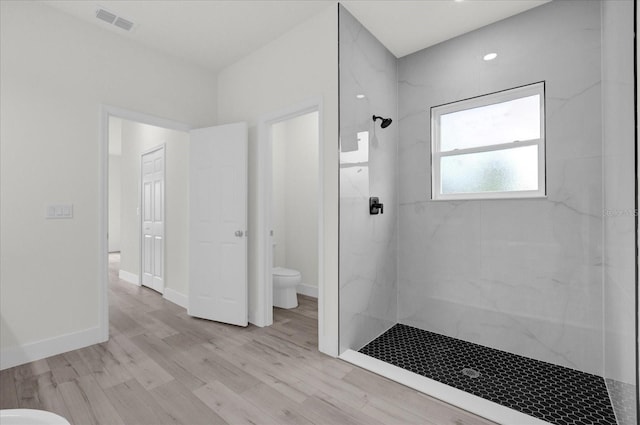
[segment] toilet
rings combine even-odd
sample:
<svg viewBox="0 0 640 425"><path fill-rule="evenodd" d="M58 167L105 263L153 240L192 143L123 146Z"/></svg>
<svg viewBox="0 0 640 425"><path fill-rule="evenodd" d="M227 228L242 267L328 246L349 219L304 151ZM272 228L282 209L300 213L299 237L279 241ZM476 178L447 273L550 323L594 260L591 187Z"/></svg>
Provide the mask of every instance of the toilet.
<svg viewBox="0 0 640 425"><path fill-rule="evenodd" d="M296 308L298 306L297 295L297 287L301 282L302 277L299 271L282 267L274 267L272 272L273 280L273 306L286 309Z"/></svg>

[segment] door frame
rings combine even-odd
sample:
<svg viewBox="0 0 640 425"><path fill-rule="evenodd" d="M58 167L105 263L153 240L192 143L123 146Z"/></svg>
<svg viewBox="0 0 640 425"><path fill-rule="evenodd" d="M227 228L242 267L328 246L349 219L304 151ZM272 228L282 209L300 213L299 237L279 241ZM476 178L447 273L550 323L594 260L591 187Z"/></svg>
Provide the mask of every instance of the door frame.
<svg viewBox="0 0 640 425"><path fill-rule="evenodd" d="M98 281L100 285L99 298L99 324L101 341L107 341L109 337L108 288L108 188L108 166L109 154L108 150L109 134L109 117L116 117L145 124L181 131L188 132L192 129L190 125L140 112L100 103L99 114L99 153L98 157L99 176L99 220L98 231L99 255L98 261L99 265L99 272Z"/></svg>
<svg viewBox="0 0 640 425"><path fill-rule="evenodd" d="M324 324L323 316L324 312L324 235L323 166L323 122L322 97L317 97L306 100L278 111L266 114L260 117L258 124L257 163L257 227L255 231L256 249L256 266L257 296L256 311L250 311L250 322L258 326L270 326L273 322L272 248L270 233L271 227L272 174L272 139L271 128L274 124L314 112L318 112L318 191L317 195L318 207L318 270L317 274L318 292L318 339L319 348L327 345L323 339L325 334L323 330Z"/></svg>
<svg viewBox="0 0 640 425"><path fill-rule="evenodd" d="M143 223L143 196L142 185L144 176L142 162L144 156L151 153L162 150L163 154L162 195L162 246L162 289L159 294L164 295L165 285L165 275L166 232L166 200L165 196L166 192L166 158L167 152L166 147L166 143L161 143L140 153L140 171L138 185L138 191L139 219L138 223L139 227L139 265L139 286L143 286L143 244L144 240Z"/></svg>

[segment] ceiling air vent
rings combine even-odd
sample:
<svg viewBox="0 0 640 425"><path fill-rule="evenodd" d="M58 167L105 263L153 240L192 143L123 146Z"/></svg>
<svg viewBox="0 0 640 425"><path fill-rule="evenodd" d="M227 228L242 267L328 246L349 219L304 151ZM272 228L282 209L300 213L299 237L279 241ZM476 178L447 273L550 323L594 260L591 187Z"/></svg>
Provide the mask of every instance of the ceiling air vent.
<svg viewBox="0 0 640 425"><path fill-rule="evenodd" d="M127 31L129 31L133 28L134 24L134 23L130 21L120 17L118 17L114 23L114 25Z"/></svg>
<svg viewBox="0 0 640 425"><path fill-rule="evenodd" d="M117 16L114 14L103 9L99 8L96 12L96 17L110 24L113 24Z"/></svg>
<svg viewBox="0 0 640 425"><path fill-rule="evenodd" d="M126 31L131 31L135 24L131 21L115 14L99 6L96 10L96 18L97 18L109 24L113 25L122 29Z"/></svg>

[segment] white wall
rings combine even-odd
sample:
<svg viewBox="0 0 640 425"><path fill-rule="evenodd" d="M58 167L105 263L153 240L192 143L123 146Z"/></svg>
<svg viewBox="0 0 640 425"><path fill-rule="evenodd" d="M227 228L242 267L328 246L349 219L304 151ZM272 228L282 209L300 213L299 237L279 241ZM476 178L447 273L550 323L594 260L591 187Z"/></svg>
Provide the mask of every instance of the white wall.
<svg viewBox="0 0 640 425"><path fill-rule="evenodd" d="M122 119L122 199L121 218L122 228L120 269L140 277L140 218L138 211L140 204L140 170L142 153L160 145L165 144L165 286L186 297L188 289L188 178L189 134L185 132L167 129Z"/></svg>
<svg viewBox="0 0 640 425"><path fill-rule="evenodd" d="M109 199L108 242L108 252L119 252L121 249L121 213L121 165L122 159L120 155L109 155Z"/></svg>
<svg viewBox="0 0 640 425"><path fill-rule="evenodd" d="M333 4L326 10L269 44L221 71L218 80L218 100L219 122L249 121L249 205L255 205L257 197L256 188L258 184L256 172L257 133L256 124L262 115L278 111L314 97L322 96L323 106L321 114L323 173L323 219L324 265L323 269L325 310L319 312L321 338L329 341L330 346L321 346L319 350L337 355L338 311L338 175L337 50L337 8ZM249 310L257 310L256 290L256 257L257 247L249 238ZM257 221L255 209L251 208L249 214L249 230L255 229Z"/></svg>
<svg viewBox="0 0 640 425"><path fill-rule="evenodd" d="M273 241L274 245L273 258L273 266L284 266L287 252L286 239L287 226L286 219L286 168L287 154L286 121L281 123L277 123L272 126L272 215L272 228L274 232Z"/></svg>
<svg viewBox="0 0 640 425"><path fill-rule="evenodd" d="M346 9L340 7L340 139L341 143L340 176L340 353L348 349L358 350L395 324L398 317L398 176L401 171L398 161L399 131L397 59L360 23ZM373 215L369 214L369 199L373 195L384 205L383 214ZM378 121L374 123L371 115L390 117L394 122L383 130Z"/></svg>
<svg viewBox="0 0 640 425"><path fill-rule="evenodd" d="M217 112L215 75L174 58L140 46L122 37L66 15L42 3L2 1L0 5L0 177L1 181L0 230L1 236L0 253L0 368L6 367L97 342L101 339L101 286L100 205L101 194L100 107L102 103L166 118L194 126L215 125ZM74 216L73 220L44 220L43 215L45 202L73 202Z"/></svg>
<svg viewBox="0 0 640 425"><path fill-rule="evenodd" d="M108 214L108 252L120 252L120 247L121 227L120 220L121 198L121 184L122 124L122 119L115 117L110 117L108 125L108 145L109 158L108 171L109 175L108 186L109 193L108 198L109 209Z"/></svg>
<svg viewBox="0 0 640 425"><path fill-rule="evenodd" d="M273 125L273 151L274 155L273 170L274 179L273 190L273 210L272 221L274 225L274 240L276 244L274 255L275 265L294 269L301 272L303 285L317 287L318 259L318 113L314 112L288 120Z"/></svg>

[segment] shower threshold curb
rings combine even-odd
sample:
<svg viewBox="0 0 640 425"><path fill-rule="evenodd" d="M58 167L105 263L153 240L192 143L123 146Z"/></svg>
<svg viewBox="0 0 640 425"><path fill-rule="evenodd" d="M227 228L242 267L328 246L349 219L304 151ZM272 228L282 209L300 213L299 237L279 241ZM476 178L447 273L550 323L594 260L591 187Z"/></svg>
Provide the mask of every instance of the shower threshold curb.
<svg viewBox="0 0 640 425"><path fill-rule="evenodd" d="M553 425L547 422L493 402L452 387L442 383L352 350L348 350L337 357L343 360L416 390L447 403L492 421L502 424L539 425Z"/></svg>

